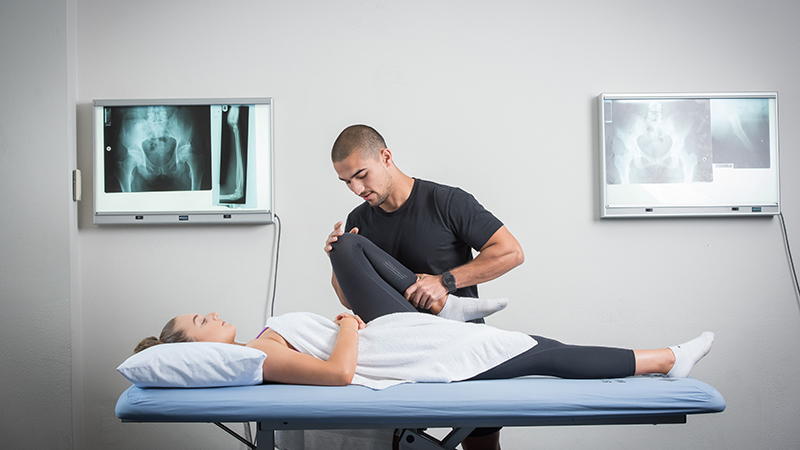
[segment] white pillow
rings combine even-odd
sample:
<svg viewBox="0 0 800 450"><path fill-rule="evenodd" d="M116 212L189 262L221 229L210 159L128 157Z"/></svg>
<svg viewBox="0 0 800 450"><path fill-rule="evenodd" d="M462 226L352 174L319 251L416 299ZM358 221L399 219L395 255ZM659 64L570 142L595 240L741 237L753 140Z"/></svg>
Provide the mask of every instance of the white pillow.
<svg viewBox="0 0 800 450"><path fill-rule="evenodd" d="M130 357L116 369L133 384L140 387L212 387L253 385L262 383L262 365L267 355L259 350L238 345L209 342L189 342L181 343L160 344L146 349Z"/></svg>

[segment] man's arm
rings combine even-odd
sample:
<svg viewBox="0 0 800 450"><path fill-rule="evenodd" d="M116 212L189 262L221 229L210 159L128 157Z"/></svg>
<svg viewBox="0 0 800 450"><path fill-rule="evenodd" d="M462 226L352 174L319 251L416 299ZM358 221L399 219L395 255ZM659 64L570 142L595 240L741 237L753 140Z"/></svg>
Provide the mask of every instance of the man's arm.
<svg viewBox="0 0 800 450"><path fill-rule="evenodd" d="M478 255L470 262L462 266L450 270L456 280L456 288L480 284L495 279L511 270L524 262L524 254L521 246L505 226L501 226L492 236L480 250ZM406 290L405 297L416 307L427 309L444 298L449 293L442 282L442 275L419 274L420 280Z"/></svg>

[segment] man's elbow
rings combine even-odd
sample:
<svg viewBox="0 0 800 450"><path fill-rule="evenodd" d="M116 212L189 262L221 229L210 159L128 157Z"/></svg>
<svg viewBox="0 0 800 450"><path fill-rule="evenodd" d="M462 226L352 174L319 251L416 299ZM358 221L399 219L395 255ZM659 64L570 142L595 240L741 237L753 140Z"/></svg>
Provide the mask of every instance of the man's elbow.
<svg viewBox="0 0 800 450"><path fill-rule="evenodd" d="M525 258L523 250L521 246L517 243L511 250L509 259L511 263L511 268L516 267L524 263Z"/></svg>
<svg viewBox="0 0 800 450"><path fill-rule="evenodd" d="M505 263L506 272L522 264L525 258L522 246L506 228L502 226L489 241L491 246L495 248L497 257ZM481 249L486 250L487 248Z"/></svg>

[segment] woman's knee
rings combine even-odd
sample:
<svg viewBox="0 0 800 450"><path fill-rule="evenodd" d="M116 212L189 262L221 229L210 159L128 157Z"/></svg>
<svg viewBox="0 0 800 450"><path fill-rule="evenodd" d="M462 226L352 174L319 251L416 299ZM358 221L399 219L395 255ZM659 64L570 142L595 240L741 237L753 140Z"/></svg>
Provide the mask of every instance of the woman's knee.
<svg viewBox="0 0 800 450"><path fill-rule="evenodd" d="M367 240L364 236L352 233L346 233L340 236L339 236L337 241L332 244L334 248L338 246L351 246L364 241Z"/></svg>
<svg viewBox="0 0 800 450"><path fill-rule="evenodd" d="M341 236L339 236L337 240L331 244L333 250L341 250L339 249L350 250L362 246L364 241L366 241L365 237L350 233L346 233Z"/></svg>
<svg viewBox="0 0 800 450"><path fill-rule="evenodd" d="M339 237L337 241L331 244L332 250L329 255L333 264L347 260L351 261L361 249L366 238L351 233L347 233Z"/></svg>

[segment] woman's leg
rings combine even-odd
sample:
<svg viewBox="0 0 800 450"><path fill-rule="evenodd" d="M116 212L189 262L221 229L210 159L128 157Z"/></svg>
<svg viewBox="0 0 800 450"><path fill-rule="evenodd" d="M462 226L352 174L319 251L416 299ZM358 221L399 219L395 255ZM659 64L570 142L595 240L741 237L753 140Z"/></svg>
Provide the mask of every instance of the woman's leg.
<svg viewBox="0 0 800 450"><path fill-rule="evenodd" d="M367 322L383 315L396 312L427 312L444 318L461 321L467 321L485 317L503 309L508 303L507 299L494 299L462 298L450 295L445 298L444 304L435 304L428 310L420 310L414 307L404 297L405 291L418 280L416 275L370 241L362 236L346 233L338 238L332 245L333 250L329 253L336 278L352 310Z"/></svg>
<svg viewBox="0 0 800 450"><path fill-rule="evenodd" d="M604 378L620 378L634 375L655 374L665 374L670 377L679 378L687 377L695 364L710 351L715 335L711 332L705 332L695 339L673 347L650 350L632 350L604 347L594 347L567 345L554 340L537 336L532 336L539 343L526 352L478 375L472 379L504 379L530 375L545 375L566 378L591 379Z"/></svg>
<svg viewBox="0 0 800 450"><path fill-rule="evenodd" d="M399 312L414 312L418 311L402 295L406 289L417 281L416 275L366 238L355 234L345 233L332 244L332 249L329 254L334 272L347 301L354 312L367 322L384 315Z"/></svg>
<svg viewBox="0 0 800 450"><path fill-rule="evenodd" d="M654 374L666 374L674 365L675 361L675 357L672 351L667 347L662 349L644 350L634 350L636 365L635 375Z"/></svg>
<svg viewBox="0 0 800 450"><path fill-rule="evenodd" d="M538 336L532 336L538 343L531 349L487 371L472 378L476 380L487 379L505 379L531 375L541 375L575 379L620 378L634 375L636 368L635 356L633 350L603 347L595 347L568 345L551 339Z"/></svg>

